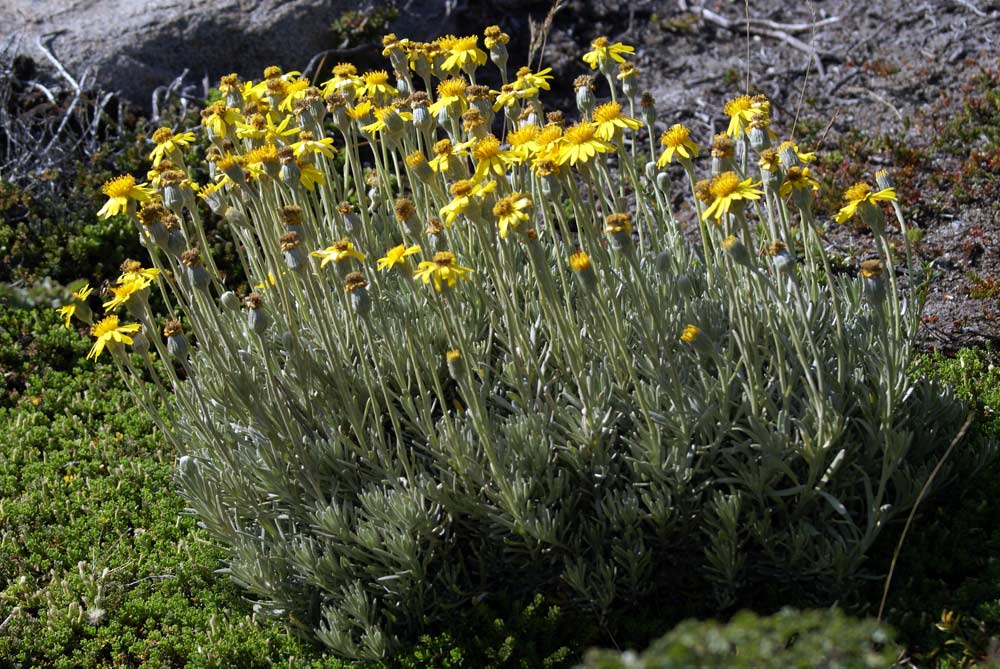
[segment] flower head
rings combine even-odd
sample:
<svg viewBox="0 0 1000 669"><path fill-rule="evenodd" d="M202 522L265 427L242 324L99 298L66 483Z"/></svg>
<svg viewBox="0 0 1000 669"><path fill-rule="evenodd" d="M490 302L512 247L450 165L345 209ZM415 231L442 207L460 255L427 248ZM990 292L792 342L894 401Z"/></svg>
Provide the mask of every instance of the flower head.
<svg viewBox="0 0 1000 669"><path fill-rule="evenodd" d="M71 319L79 310L86 321L90 323L90 311L89 307L85 302L93 290L88 283L84 283L80 288L72 292L70 303L58 308L58 312L65 318L65 327L69 328L71 323Z"/></svg>
<svg viewBox="0 0 1000 669"><path fill-rule="evenodd" d="M86 358L96 360L106 346L112 349L122 344L132 344L133 340L129 335L135 333L142 327L138 324L120 324L117 316L111 315L106 317L93 326L90 332L96 339Z"/></svg>
<svg viewBox="0 0 1000 669"><path fill-rule="evenodd" d="M454 198L439 211L440 215L444 220L446 226L451 227L459 215L466 213L475 200L477 201L485 195L495 191L497 184L492 180L478 183L468 180L461 180L452 185L450 191Z"/></svg>
<svg viewBox="0 0 1000 669"><path fill-rule="evenodd" d="M606 37L599 37L591 43L592 50L584 54L582 60L589 65L591 69L596 69L600 68L603 70L610 66L614 62L621 63L626 62L622 54L634 54L635 48L619 42L612 45Z"/></svg>
<svg viewBox="0 0 1000 669"><path fill-rule="evenodd" d="M746 200L758 200L764 192L757 188L761 183L754 184L751 177L741 182L737 173L729 171L721 174L713 178L709 186L709 191L713 199L710 205L701 216L703 220L713 217L718 221L729 212L734 203L741 203Z"/></svg>
<svg viewBox="0 0 1000 669"><path fill-rule="evenodd" d="M770 111L770 104L765 96L757 96L742 95L729 100L724 107L724 112L731 118L725 134L735 139L745 132L750 122L757 116L763 117L757 123L764 123L769 119Z"/></svg>
<svg viewBox="0 0 1000 669"><path fill-rule="evenodd" d="M804 191L809 190L816 191L820 188L818 181L812 177L809 168L796 165L788 168L779 191L780 197L786 197L794 191Z"/></svg>
<svg viewBox="0 0 1000 669"><path fill-rule="evenodd" d="M521 222L529 220L529 215L525 212L533 206L529 197L523 193L515 192L500 199L493 207L493 215L497 218L501 239L505 239L510 229L517 229Z"/></svg>
<svg viewBox="0 0 1000 669"><path fill-rule="evenodd" d="M468 274L474 271L470 268L457 265L455 255L448 251L438 251L431 261L422 261L419 265L414 277L422 280L426 286L433 281L435 290L439 292L444 288L454 287L458 279L468 280Z"/></svg>
<svg viewBox="0 0 1000 669"><path fill-rule="evenodd" d="M567 129L562 136L557 160L559 164L569 163L574 166L578 163L586 163L599 153L606 153L614 151L614 146L596 136L597 126L591 122L584 121Z"/></svg>
<svg viewBox="0 0 1000 669"><path fill-rule="evenodd" d="M164 158L175 154L182 148L187 146L196 139L193 132L183 132L175 135L170 128L162 127L157 130L153 133L152 138L156 145L153 150L149 155L149 159L153 161L153 166L157 167Z"/></svg>
<svg viewBox="0 0 1000 669"><path fill-rule="evenodd" d="M115 178L105 183L102 187L102 192L110 198L97 213L98 217L109 218L123 211L127 211L132 200L144 203L150 201L153 191L144 183L137 184L134 177L126 174Z"/></svg>
<svg viewBox="0 0 1000 669"><path fill-rule="evenodd" d="M311 252L312 256L321 258L321 268L332 262L339 263L352 258L362 262L365 260L365 255L356 250L352 242L346 239L341 239L325 249Z"/></svg>
<svg viewBox="0 0 1000 669"><path fill-rule="evenodd" d="M446 43L447 56L441 65L441 70L449 73L458 70L470 72L478 66L485 65L488 55L478 47L478 36L474 35L460 38L451 37Z"/></svg>
<svg viewBox="0 0 1000 669"><path fill-rule="evenodd" d="M599 106L593 111L593 120L596 126L595 136L604 141L611 142L625 129L636 130L642 126L642 122L637 119L626 116L622 113L622 106L617 102L612 101Z"/></svg>
<svg viewBox="0 0 1000 669"><path fill-rule="evenodd" d="M362 83L357 89L357 93L359 97L369 97L375 100L383 100L390 99L398 94L398 90L393 86L389 84L389 76L386 70L376 70L367 72L361 76Z"/></svg>
<svg viewBox="0 0 1000 669"><path fill-rule="evenodd" d="M845 205L839 211L835 217L836 222L842 224L849 220L858 212L859 208L874 207L876 202L885 201L896 201L895 189L890 187L874 192L866 182L858 182L849 188L844 195Z"/></svg>
<svg viewBox="0 0 1000 669"><path fill-rule="evenodd" d="M403 243L386 251L386 255L377 261L377 268L380 270L388 270L398 265L403 266L406 264L406 257L420 253L422 249L417 245L413 245L406 247Z"/></svg>
<svg viewBox="0 0 1000 669"><path fill-rule="evenodd" d="M682 124L675 124L661 135L660 142L665 149L657 161L657 166L663 168L673 160L675 152L679 157L679 161L687 165L691 159L698 156L699 148L690 138L690 130Z"/></svg>
<svg viewBox="0 0 1000 669"><path fill-rule="evenodd" d="M511 162L510 153L501 149L499 140L493 134L488 134L476 142L471 151L476 167L472 180L476 182L481 182L491 174L502 178Z"/></svg>

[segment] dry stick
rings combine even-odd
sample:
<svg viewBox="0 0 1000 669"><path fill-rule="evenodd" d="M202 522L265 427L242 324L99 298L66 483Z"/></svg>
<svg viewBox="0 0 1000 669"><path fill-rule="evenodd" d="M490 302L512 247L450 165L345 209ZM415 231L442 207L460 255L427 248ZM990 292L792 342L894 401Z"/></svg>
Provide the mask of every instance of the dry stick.
<svg viewBox="0 0 1000 669"><path fill-rule="evenodd" d="M745 0L746 30L746 68L747 66L746 88L745 92L748 96L750 92L751 70L751 47L750 38L751 34L750 11L749 0Z"/></svg>
<svg viewBox="0 0 1000 669"><path fill-rule="evenodd" d="M36 39L36 45L56 68L59 73L66 79L78 94L81 92L81 86L69 73L49 49L43 44L41 34ZM49 37L54 37L54 33L46 36Z"/></svg>
<svg viewBox="0 0 1000 669"><path fill-rule="evenodd" d="M818 51L785 31L761 27L754 27L750 25L748 31L754 34L770 37L781 40L793 47L809 55L813 60L821 77L825 78L825 69ZM737 23L703 7L696 11L703 20L729 30L734 30L740 27Z"/></svg>
<svg viewBox="0 0 1000 669"><path fill-rule="evenodd" d="M908 517L894 552L889 571L886 580L880 605L877 616L877 621L881 624L891 582L899 555L912 521L919 506L933 481L951 452L962 439L973 421L974 414L970 413L948 448L939 461L922 487Z"/></svg>

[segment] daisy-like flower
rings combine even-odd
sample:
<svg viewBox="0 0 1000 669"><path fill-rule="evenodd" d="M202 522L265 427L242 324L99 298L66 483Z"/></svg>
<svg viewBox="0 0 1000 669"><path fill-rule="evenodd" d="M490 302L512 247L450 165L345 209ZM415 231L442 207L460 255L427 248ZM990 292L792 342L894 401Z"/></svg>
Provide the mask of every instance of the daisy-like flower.
<svg viewBox="0 0 1000 669"><path fill-rule="evenodd" d="M860 211L864 217L864 211L869 207L876 207L876 203L882 201L896 201L895 188L886 188L875 192L866 182L859 182L848 188L844 195L846 205L839 210L835 217L836 222L842 224L846 222Z"/></svg>
<svg viewBox="0 0 1000 669"><path fill-rule="evenodd" d="M149 159L153 161L153 166L156 168L165 157L171 157L177 163L177 155L180 149L186 147L195 140L195 136L193 132L183 132L175 135L171 129L166 127L162 127L153 132L152 139L156 145L153 150L149 155Z"/></svg>
<svg viewBox="0 0 1000 669"><path fill-rule="evenodd" d="M607 37L599 37L591 42L592 50L584 54L582 60L589 65L591 69L600 69L604 71L609 68L613 67L613 63L619 63L626 62L622 54L634 54L634 47L626 45L620 42L611 45Z"/></svg>
<svg viewBox="0 0 1000 669"><path fill-rule="evenodd" d="M542 127L534 139L534 141L537 147L533 164L543 161L550 161L554 163L558 163L563 135L563 129L558 124L550 123Z"/></svg>
<svg viewBox="0 0 1000 669"><path fill-rule="evenodd" d="M219 101L210 105L201 112L202 118L202 125L208 128L213 134L216 137L222 138L226 136L231 128L235 128L238 123L243 120L243 116L240 110L226 106L224 102Z"/></svg>
<svg viewBox="0 0 1000 669"><path fill-rule="evenodd" d="M468 107L466 96L466 91L468 87L468 81L460 76L442 80L436 88L437 98L428 108L429 112L435 117L439 116L442 110L447 109L450 115L460 116Z"/></svg>
<svg viewBox="0 0 1000 669"><path fill-rule="evenodd" d="M325 249L311 252L311 256L321 258L321 269L331 262L340 263L352 258L362 262L365 260L365 255L356 250L352 242L347 239L341 239Z"/></svg>
<svg viewBox="0 0 1000 669"><path fill-rule="evenodd" d="M482 181L492 174L498 177L502 177L511 163L510 153L501 149L499 140L490 133L476 142L471 151L476 167L472 180L477 183Z"/></svg>
<svg viewBox="0 0 1000 669"><path fill-rule="evenodd" d="M538 125L532 124L527 124L508 134L506 138L509 145L508 153L512 162L517 163L522 163L528 160L532 155L538 151L539 146L536 140L542 130Z"/></svg>
<svg viewBox="0 0 1000 669"><path fill-rule="evenodd" d="M436 291L440 292L444 288L451 288L455 286L458 279L469 280L468 274L474 271L470 268L458 265L454 254L448 251L439 251L434 256L432 260L420 262L417 270L414 274L415 279L420 278L426 286L432 282Z"/></svg>
<svg viewBox="0 0 1000 669"><path fill-rule="evenodd" d="M514 192L500 199L493 207L493 214L497 219L501 239L505 239L510 229L516 230L521 222L528 221L530 216L525 212L533 206L529 197L525 193Z"/></svg>
<svg viewBox="0 0 1000 669"><path fill-rule="evenodd" d="M65 318L65 327L70 328L71 322L71 318L76 315L87 323L91 322L90 309L86 302L87 299L93 290L88 283L84 283L80 288L72 292L71 296L72 302L57 309L58 313Z"/></svg>
<svg viewBox="0 0 1000 669"><path fill-rule="evenodd" d="M115 286L109 287L113 297L102 305L106 312L116 310L123 305L127 305L134 296L138 296L138 300L142 298L142 292L149 287L150 281L141 275L137 275Z"/></svg>
<svg viewBox="0 0 1000 669"><path fill-rule="evenodd" d="M300 183L306 190L310 191L314 190L317 185L325 185L325 178L323 172L310 163L304 163L297 160L296 163L300 170Z"/></svg>
<svg viewBox="0 0 1000 669"><path fill-rule="evenodd" d="M291 145L293 149L294 155L298 158L319 153L328 158L332 158L335 152L333 138L327 137L315 141L313 134L303 131L300 135L298 140Z"/></svg>
<svg viewBox="0 0 1000 669"><path fill-rule="evenodd" d="M374 134L380 133L387 130L390 135L397 135L404 127L402 122L412 120L412 113L408 112L399 112L394 104L384 107L376 107L373 112L376 121L361 127L362 131Z"/></svg>
<svg viewBox="0 0 1000 669"><path fill-rule="evenodd" d="M377 260L377 269L382 270L388 270L396 266L405 267L407 262L406 257L421 253L421 248L417 245L413 245L406 247L403 243L386 251L386 255Z"/></svg>
<svg viewBox="0 0 1000 669"><path fill-rule="evenodd" d="M137 184L134 177L130 175L122 175L108 181L102 187L102 191L109 199L96 214L100 217L109 218L122 212L127 212L133 206L132 201L144 203L149 202L154 191L144 183Z"/></svg>
<svg viewBox="0 0 1000 669"><path fill-rule="evenodd" d="M358 97L368 96L374 100L387 100L398 95L398 90L389 83L389 74L384 70L368 71L361 76L362 84L357 90Z"/></svg>
<svg viewBox="0 0 1000 669"><path fill-rule="evenodd" d="M291 137L298 134L301 130L297 127L288 127L292 119L292 115L285 115L283 119L276 125L273 121L271 115L266 115L265 120L266 125L264 133L264 141L278 145L284 145L286 137Z"/></svg>
<svg viewBox="0 0 1000 669"><path fill-rule="evenodd" d="M488 49L492 50L495 46L508 44L510 40L510 36L502 31L499 26L488 26L484 31L484 46Z"/></svg>
<svg viewBox="0 0 1000 669"><path fill-rule="evenodd" d="M263 141L267 131L267 120L264 114L256 113L249 116L248 120L238 122L236 126L236 134L239 139L248 139L252 141Z"/></svg>
<svg viewBox="0 0 1000 669"><path fill-rule="evenodd" d="M96 360L107 346L111 351L124 344L132 345L133 341L129 335L141 330L140 324L120 324L117 316L111 315L106 317L93 326L90 332L96 339L86 358Z"/></svg>
<svg viewBox="0 0 1000 669"><path fill-rule="evenodd" d="M551 90L551 86L549 82L554 79L551 66L537 72L533 72L530 67L524 66L519 69L516 74L516 78L512 85L515 91L527 93L529 91L532 92L525 97L531 97L538 94L539 90Z"/></svg>
<svg viewBox="0 0 1000 669"><path fill-rule="evenodd" d="M466 153L460 151L456 151L450 140L446 139L439 140L433 147L435 157L428 161L430 168L435 172L446 172L450 169L452 160L459 161L457 160Z"/></svg>
<svg viewBox="0 0 1000 669"><path fill-rule="evenodd" d="M561 138L558 157L556 161L560 164L568 163L573 166L579 163L586 163L599 153L609 153L615 150L614 146L596 136L597 127L594 123L583 121L567 129Z"/></svg>
<svg viewBox="0 0 1000 669"><path fill-rule="evenodd" d="M752 178L748 178L741 182L735 172L729 171L718 175L711 180L709 191L713 199L702 215L702 221L712 217L718 222L729 212L734 203L742 203L747 200L757 200L765 193L757 188L761 182L753 183Z"/></svg>
<svg viewBox="0 0 1000 669"><path fill-rule="evenodd" d="M678 157L678 161L687 167L692 159L698 156L699 148L690 138L690 130L682 124L676 124L661 135L660 142L665 149L657 161L657 166L664 169L673 159L676 153Z"/></svg>
<svg viewBox="0 0 1000 669"><path fill-rule="evenodd" d="M128 259L122 263L121 268L122 273L118 278L116 282L120 284L140 278L144 279L150 283L156 280L160 274L160 270L156 268L143 268L140 262L134 260Z"/></svg>
<svg viewBox="0 0 1000 669"><path fill-rule="evenodd" d="M486 64L487 54L478 47L478 35L459 38L451 38L447 51L447 55L440 69L449 73L460 70L470 73L477 67Z"/></svg>
<svg viewBox="0 0 1000 669"><path fill-rule="evenodd" d="M751 96L747 95L741 95L726 102L723 111L731 118L725 134L735 139L745 132L750 122L758 115L764 118L758 122L766 124L770 114L770 103L764 95Z"/></svg>
<svg viewBox="0 0 1000 669"><path fill-rule="evenodd" d="M642 121L623 115L621 105L613 101L596 107L593 112L593 121L596 125L595 137L611 143L625 129L636 130L642 126Z"/></svg>
<svg viewBox="0 0 1000 669"><path fill-rule="evenodd" d="M491 180L484 183L475 183L469 180L460 180L451 186L450 191L454 197L449 203L440 209L440 216L444 220L446 227L451 227L459 215L464 214L475 201L479 201L483 195L494 192L497 186L496 182Z"/></svg>
<svg viewBox="0 0 1000 669"><path fill-rule="evenodd" d="M352 64L348 63L340 63L332 69L334 77L322 84L322 91L325 96L334 93L338 93L342 95L348 93L350 98L355 97L358 88L365 85L363 80L358 76L356 67Z"/></svg>
<svg viewBox="0 0 1000 669"><path fill-rule="evenodd" d="M291 112L296 102L307 95L307 90L310 86L310 80L307 78L299 78L287 83L284 87L284 96L279 105L279 109L287 112Z"/></svg>
<svg viewBox="0 0 1000 669"><path fill-rule="evenodd" d="M808 190L819 191L819 184L817 180L812 177L808 167L792 166L786 171L785 176L779 191L779 195L783 198L791 194L793 190L798 191L804 191Z"/></svg>

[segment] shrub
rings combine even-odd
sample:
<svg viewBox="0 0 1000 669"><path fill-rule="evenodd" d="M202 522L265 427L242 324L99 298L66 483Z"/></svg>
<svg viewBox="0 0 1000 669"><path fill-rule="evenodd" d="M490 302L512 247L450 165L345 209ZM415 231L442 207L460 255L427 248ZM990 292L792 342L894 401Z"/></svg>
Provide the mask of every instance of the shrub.
<svg viewBox="0 0 1000 669"><path fill-rule="evenodd" d="M591 650L580 669L761 669L773 667L800 668L827 667L831 669L884 669L893 665L899 651L891 644L889 632L872 620L853 620L837 610L821 611L799 611L785 609L773 616L760 617L750 612L740 613L728 623L686 621L654 643L642 655Z"/></svg>
<svg viewBox="0 0 1000 669"><path fill-rule="evenodd" d="M208 530L228 547L229 573L256 598L260 610L288 620L345 657L380 658L474 600L515 601L539 593L606 626L619 612L656 606L667 619L691 607L724 611L752 598L764 607L786 597L818 601L849 598L863 579L870 547L890 523L908 512L932 466L956 430L960 403L910 371L918 308L912 291L899 288L881 202L890 203L905 241L906 226L887 173L849 189L837 221L859 216L876 241L857 275L834 273L822 247L823 220L813 211L809 155L789 141L772 150L767 98L739 96L725 105L730 128L712 141L711 180L697 181L699 149L688 129L676 124L646 150L642 129L656 123L652 100L638 97L637 72L624 63L632 48L598 39L585 57L613 98L597 107L594 78L577 81L581 121L569 126L538 100L551 75L524 68L497 95L471 83L487 56L472 37L422 45L388 36L384 45L400 81L340 64L322 90L272 67L256 85L224 77L219 100L203 110L213 182L198 189L187 172L179 134L161 133L157 144L170 161L147 186L126 175L106 184L104 214L134 213L155 267L126 266L104 319L95 325L92 358L108 350L115 365L175 390L169 419L160 420L152 397L136 392L184 452L177 477L183 494ZM195 192L230 225L254 292L242 300L224 285L207 242ZM671 174L688 182L696 215L693 245L672 209ZM506 78L506 35L487 29L489 55ZM147 297L154 288L166 296L166 324L151 312ZM342 172L330 168L335 138L345 159ZM177 366L153 367L150 350ZM123 305L133 323L112 312Z"/></svg>

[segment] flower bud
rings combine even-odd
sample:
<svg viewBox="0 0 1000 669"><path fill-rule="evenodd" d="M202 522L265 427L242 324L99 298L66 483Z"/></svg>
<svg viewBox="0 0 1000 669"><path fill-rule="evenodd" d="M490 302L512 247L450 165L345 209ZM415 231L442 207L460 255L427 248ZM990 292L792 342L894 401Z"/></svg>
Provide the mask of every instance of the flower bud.
<svg viewBox="0 0 1000 669"><path fill-rule="evenodd" d="M164 327L163 334L166 339L168 353L177 360L185 360L190 350L189 342L183 332L180 322L175 320L169 320Z"/></svg>
<svg viewBox="0 0 1000 669"><path fill-rule="evenodd" d="M454 380L459 381L464 377L465 369L464 359L461 353L457 348L446 352L446 361L449 374Z"/></svg>
<svg viewBox="0 0 1000 669"><path fill-rule="evenodd" d="M576 103L579 110L582 114L589 118L593 111L596 105L596 100L593 89L589 86L582 86L576 90Z"/></svg>
<svg viewBox="0 0 1000 669"><path fill-rule="evenodd" d="M135 333L132 337L133 342L132 347L135 352L141 355L146 355L150 349L150 344L149 340L145 334L141 329L139 332Z"/></svg>
<svg viewBox="0 0 1000 669"><path fill-rule="evenodd" d="M895 188L896 184L894 178L888 170L884 169L880 169L875 174L876 182L880 190L891 188Z"/></svg>
<svg viewBox="0 0 1000 669"><path fill-rule="evenodd" d="M655 183L656 178L658 171L657 167L656 162L651 160L646 162L644 168L644 173L646 177L651 183Z"/></svg>
<svg viewBox="0 0 1000 669"><path fill-rule="evenodd" d="M739 239L732 235L730 235L723 240L722 245L723 250L738 264L748 267L752 267L753 263L749 252L744 244Z"/></svg>
<svg viewBox="0 0 1000 669"><path fill-rule="evenodd" d="M589 257L583 250L579 250L569 256L569 264L572 271L583 288L587 292L592 292L596 285L597 278Z"/></svg>
<svg viewBox="0 0 1000 669"><path fill-rule="evenodd" d="M368 283L360 272L350 272L345 278L345 292L348 296L352 307L357 314L363 318L369 314L371 309L371 300L368 291Z"/></svg>
<svg viewBox="0 0 1000 669"><path fill-rule="evenodd" d="M885 296L885 287L883 277L884 267L880 260L874 259L863 261L861 265L860 274L862 282L862 291L867 301L874 305L881 304Z"/></svg>
<svg viewBox="0 0 1000 669"><path fill-rule="evenodd" d="M237 311L240 307L240 301L235 292L231 291L225 291L220 297L220 302L223 307L224 308L229 311Z"/></svg>
<svg viewBox="0 0 1000 669"><path fill-rule="evenodd" d="M669 173L665 172L661 172L657 174L655 183L658 190L669 197L672 189L672 182Z"/></svg>

